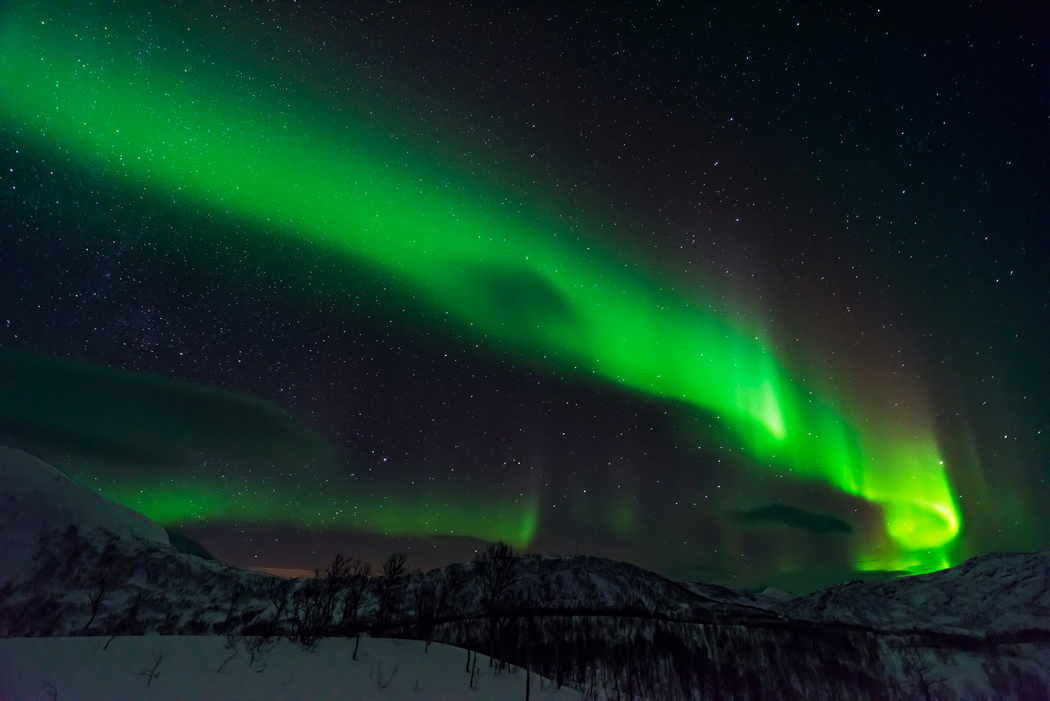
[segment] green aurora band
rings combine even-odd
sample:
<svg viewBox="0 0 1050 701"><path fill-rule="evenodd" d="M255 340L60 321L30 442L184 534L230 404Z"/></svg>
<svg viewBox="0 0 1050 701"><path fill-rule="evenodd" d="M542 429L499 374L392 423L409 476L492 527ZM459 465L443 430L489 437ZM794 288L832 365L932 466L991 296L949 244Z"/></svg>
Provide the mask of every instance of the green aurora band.
<svg viewBox="0 0 1050 701"><path fill-rule="evenodd" d="M718 418L759 467L806 479L816 479L882 506L887 532L856 548L855 563L860 568L925 571L949 566L949 546L959 533L959 517L935 437L929 431L906 435L891 428L856 430L832 404L815 398L790 376L757 332L737 329L556 226L519 213L494 193L460 183L440 167L379 144L377 138L343 115L320 124L318 115L298 115L274 93L254 94L242 83L225 80L221 68L188 72L172 60L136 61L124 38L157 32L148 23L131 18L49 20L44 6L15 3L0 18L0 114L7 127L40 147L87 164L102 165L116 182L197 203L253 225L347 257L397 279L403 296L421 301L427 314L447 319L476 344L512 350L531 364L612 383L649 395L694 406ZM512 527L468 528L473 534L527 544L537 524L536 499ZM126 493L121 500L163 521L185 520L191 507L177 497L157 497L149 504ZM422 515L402 521L399 532L428 531L430 522L459 521L452 511L422 509ZM362 521L369 529L394 527L374 507ZM452 522L441 524L445 533L465 526ZM409 514L421 505L404 503ZM212 516L208 508L193 518Z"/></svg>
<svg viewBox="0 0 1050 701"><path fill-rule="evenodd" d="M331 492L310 494L300 501L257 494L239 499L237 487L219 478L158 489L156 481L141 483L113 482L98 489L107 497L125 505L164 525L263 523L272 526L289 526L319 530L357 530L397 537L403 536L458 535L493 541L501 540L516 548L526 548L535 534L539 509L535 494L494 500L491 495L481 500L476 495L432 492L424 495L402 489L379 497L360 499L349 493L338 507L334 506Z"/></svg>

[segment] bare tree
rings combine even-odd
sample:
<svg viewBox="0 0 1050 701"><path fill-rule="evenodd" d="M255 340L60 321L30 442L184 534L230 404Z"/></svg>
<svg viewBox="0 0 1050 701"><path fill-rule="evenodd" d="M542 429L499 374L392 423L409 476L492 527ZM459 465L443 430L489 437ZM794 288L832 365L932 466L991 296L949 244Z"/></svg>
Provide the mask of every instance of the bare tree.
<svg viewBox="0 0 1050 701"><path fill-rule="evenodd" d="M527 616L525 623L525 627L524 634L525 638L524 663L524 668L526 680L526 687L525 700L529 701L531 692L531 667L530 652L532 640L534 636L536 625L533 616Z"/></svg>
<svg viewBox="0 0 1050 701"><path fill-rule="evenodd" d="M462 568L458 566L454 566L445 569L442 574L440 597L439 598L438 609L440 613L446 616L451 616L454 612L457 600L464 587L466 580Z"/></svg>
<svg viewBox="0 0 1050 701"><path fill-rule="evenodd" d="M227 664L231 662L236 659L239 655L239 651L235 645L231 648L230 643L229 637L227 640L226 649L232 649L233 651L229 657L225 659L216 671L217 674L220 674Z"/></svg>
<svg viewBox="0 0 1050 701"><path fill-rule="evenodd" d="M89 629L98 614L102 600L107 594L121 586L127 578L137 562L127 557L120 549L118 539L114 536L108 540L90 577L91 588L88 594L91 607L91 615L84 627L85 631Z"/></svg>
<svg viewBox="0 0 1050 701"><path fill-rule="evenodd" d="M160 672L158 671L163 659L163 652L153 654L154 663L152 667L144 667L139 670L138 675L147 678L147 686L150 686L151 682L156 678L159 677Z"/></svg>
<svg viewBox="0 0 1050 701"><path fill-rule="evenodd" d="M484 612L488 618L489 632L489 650L490 666L492 666L495 653L494 647L499 621L499 617L509 591L519 578L517 563L512 548L501 541L487 547L485 551L476 555L474 559L475 569L481 591L481 604Z"/></svg>
<svg viewBox="0 0 1050 701"><path fill-rule="evenodd" d="M313 578L301 583L292 593L290 605L291 639L308 648L312 648L320 638L333 632L334 616L338 604L343 598L343 591L349 588L353 580L354 573L362 571L359 561L347 559L341 554L336 554L332 562L327 568L315 570ZM274 602L278 617L282 609L278 600L270 599ZM344 616L340 619L340 623L345 622L345 609Z"/></svg>
<svg viewBox="0 0 1050 701"><path fill-rule="evenodd" d="M245 596L246 592L246 588L240 584L235 584L231 590L227 605L227 609L225 618L222 624L222 633L228 637L233 635L234 621L241 603Z"/></svg>
<svg viewBox="0 0 1050 701"><path fill-rule="evenodd" d="M323 594L319 587L317 577L304 582L291 594L290 615L291 625L290 638L301 645L306 649L312 649L319 641L322 634L322 602Z"/></svg>
<svg viewBox="0 0 1050 701"><path fill-rule="evenodd" d="M268 635L260 635L258 636L249 636L244 639L244 646L249 655L249 665L253 665L274 649L279 641L278 638Z"/></svg>
<svg viewBox="0 0 1050 701"><path fill-rule="evenodd" d="M372 566L356 558L349 563L342 610L338 624L338 628L346 634L352 631L355 637L355 646L352 659L356 661L359 649L360 641L361 625L359 621L360 607L368 587L369 580L372 574Z"/></svg>
<svg viewBox="0 0 1050 701"><path fill-rule="evenodd" d="M420 578L416 587L414 600L417 628L417 636L425 640L425 653L429 652L429 646L433 639L434 623L438 601L436 583L428 578Z"/></svg>
<svg viewBox="0 0 1050 701"><path fill-rule="evenodd" d="M938 697L934 695L937 688L946 680L942 678L934 678L931 674L933 667L918 650L914 649L903 650L899 655L903 672L914 691L925 701L933 701Z"/></svg>
<svg viewBox="0 0 1050 701"><path fill-rule="evenodd" d="M270 583L267 589L267 597L274 608L274 612L273 617L270 622L271 634L275 635L279 634L281 627L281 621L287 608L289 601L289 593L292 587L292 583L289 580L275 577Z"/></svg>
<svg viewBox="0 0 1050 701"><path fill-rule="evenodd" d="M377 690L384 690L389 687L398 672L399 667L395 665L389 672L385 672L382 662L378 662L370 671L370 676L373 671L376 677L376 682Z"/></svg>
<svg viewBox="0 0 1050 701"><path fill-rule="evenodd" d="M407 574L406 557L401 553L394 553L389 556L380 568L381 578L378 593L378 609L376 617L375 628L377 634L382 635L389 626L396 621L400 614L401 606L401 598Z"/></svg>
<svg viewBox="0 0 1050 701"><path fill-rule="evenodd" d="M343 601L343 605L338 626L343 627L354 622L358 618L361 604L368 584L368 580L372 575L371 565L356 559L350 563Z"/></svg>
<svg viewBox="0 0 1050 701"><path fill-rule="evenodd" d="M406 556L402 553L392 553L384 562L380 570L381 575L389 579L396 579L402 577L407 574Z"/></svg>
<svg viewBox="0 0 1050 701"><path fill-rule="evenodd" d="M524 667L526 683L525 701L530 701L531 685L531 678L528 652L528 648L526 645L525 656L525 662Z"/></svg>
<svg viewBox="0 0 1050 701"><path fill-rule="evenodd" d="M477 668L477 653L475 650L474 657L474 662L472 668L472 675L471 684L473 688L477 689L477 683L479 679L482 671Z"/></svg>
<svg viewBox="0 0 1050 701"><path fill-rule="evenodd" d="M144 589L139 589L133 597L124 617L117 626L117 630L121 632L134 634L134 629L138 621L138 616L144 607L153 603L154 598L148 590Z"/></svg>
<svg viewBox="0 0 1050 701"><path fill-rule="evenodd" d="M353 562L344 557L341 553L337 553L329 567L316 573L316 578L322 580L324 584L322 591L320 616L326 627L332 624L336 607L340 600L342 592L346 587L351 574Z"/></svg>

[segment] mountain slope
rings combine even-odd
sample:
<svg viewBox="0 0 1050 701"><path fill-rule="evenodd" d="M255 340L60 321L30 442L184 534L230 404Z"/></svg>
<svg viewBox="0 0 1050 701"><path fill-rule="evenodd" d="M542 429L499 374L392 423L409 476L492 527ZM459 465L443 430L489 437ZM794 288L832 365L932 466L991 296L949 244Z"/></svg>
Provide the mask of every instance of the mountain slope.
<svg viewBox="0 0 1050 701"><path fill-rule="evenodd" d="M175 696L204 698L230 680L208 681L234 651L252 684L267 676L266 690L307 673L319 655L298 650L348 650L361 639L410 639L417 643L389 643L395 648L429 641L489 654L500 663L484 672L486 678L519 666L599 698L693 699L816 698L855 699L955 698L1050 699L1050 553L982 555L947 571L884 582L852 582L799 598L773 590L754 595L700 582L673 581L630 564L586 556L512 556L492 548L482 559L427 572L374 577L340 560L318 577L295 580L241 570L172 548L161 527L65 478L57 470L19 451L1 450L0 463L0 575L20 570L18 581L0 588L0 639L0 657L14 669L35 669L31 687L64 679L62 695L78 676L62 676L62 669L94 669L117 662L113 674L124 679L111 698L144 682L140 673L160 648L169 649L164 678L198 675L194 688L176 687ZM38 636L84 642L92 636L114 636L139 663L106 656L105 644L18 641ZM382 694L377 667L367 678L334 677L335 689ZM434 686L438 698L462 698L465 655L457 677ZM267 662L251 652L259 646L283 650L269 661L283 670L280 679L265 674ZM389 663L420 670L431 662L394 651ZM175 649L183 649L196 663L176 662ZM309 697L314 687L303 687L298 697ZM0 663L0 679L10 676Z"/></svg>
<svg viewBox="0 0 1050 701"><path fill-rule="evenodd" d="M162 527L138 513L106 498L72 480L53 467L25 452L0 445L0 584L29 575L38 539L46 532L75 525L84 530L103 528L122 536L142 538L163 545L169 545L168 534Z"/></svg>
<svg viewBox="0 0 1050 701"><path fill-rule="evenodd" d="M1035 553L989 553L980 555L952 568L928 574L903 577L881 582L854 581L831 587L775 606L775 610L791 618L825 622L833 621L863 625L885 630L910 630L919 629L968 634L992 634L1012 631L1043 630L1050 634L1050 551Z"/></svg>
<svg viewBox="0 0 1050 701"><path fill-rule="evenodd" d="M797 598L795 594L773 587L768 587L760 593L753 593L742 591L719 585L707 583L699 580L679 580L678 584L692 592L708 599L726 604L762 609L768 611L776 611L783 602Z"/></svg>

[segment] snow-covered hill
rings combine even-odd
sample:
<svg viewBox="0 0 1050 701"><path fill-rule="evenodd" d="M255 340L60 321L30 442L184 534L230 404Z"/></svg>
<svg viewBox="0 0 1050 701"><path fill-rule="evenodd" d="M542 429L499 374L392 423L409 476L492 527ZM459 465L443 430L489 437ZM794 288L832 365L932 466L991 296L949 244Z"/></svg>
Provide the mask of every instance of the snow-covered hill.
<svg viewBox="0 0 1050 701"><path fill-rule="evenodd" d="M556 556L518 555L518 577L507 593L510 600L525 602L531 611L567 612L572 611L618 611L682 621L710 621L781 620L781 616L773 611L771 605L774 600L722 587L695 582L671 580L631 564L598 557L575 555ZM451 567L472 568L470 563Z"/></svg>
<svg viewBox="0 0 1050 701"><path fill-rule="evenodd" d="M140 514L106 498L72 480L53 467L25 452L0 445L0 584L12 579L20 579L30 574L38 540L44 533L74 525L83 530L103 528L122 536L141 538L163 545L169 545L169 536L163 528Z"/></svg>
<svg viewBox="0 0 1050 701"><path fill-rule="evenodd" d="M882 582L854 581L835 586L777 605L774 609L791 618L825 622L832 621L856 624L886 630L933 630L953 633L982 635L1034 630L1045 631L1050 638L1050 552L1033 553L990 553L977 556L955 567L934 573L904 577Z"/></svg>
<svg viewBox="0 0 1050 701"><path fill-rule="evenodd" d="M102 697L134 698L154 655L163 649L162 678L183 682L167 688L157 677L148 687L157 698L228 698L258 686L253 698L331 698L345 690L363 698L416 698L464 698L465 658L452 666L433 662L471 650L488 652L501 663L470 675L487 698L511 698L524 691L524 674L512 670L526 667L563 687L596 693L595 699L794 698L878 699L917 698L1050 698L1050 554L983 555L948 571L884 582L852 582L799 598L774 589L754 594L694 581L674 581L625 563L585 556L506 556L493 549L483 559L423 573L372 574L335 564L317 577L295 580L240 570L175 549L161 527L65 478L59 471L19 451L0 448L0 581L0 621L0 699L41 696L67 698L89 689L76 682L98 676ZM418 676L420 683L386 683L377 666L382 657L384 668ZM367 670L347 651L359 641L372 658Z"/></svg>
<svg viewBox="0 0 1050 701"><path fill-rule="evenodd" d="M761 593L754 593L742 591L719 585L704 582L697 580L678 580L679 584L690 591L713 601L731 605L753 608L776 612L779 606L785 602L797 598L794 594L775 587L766 587Z"/></svg>

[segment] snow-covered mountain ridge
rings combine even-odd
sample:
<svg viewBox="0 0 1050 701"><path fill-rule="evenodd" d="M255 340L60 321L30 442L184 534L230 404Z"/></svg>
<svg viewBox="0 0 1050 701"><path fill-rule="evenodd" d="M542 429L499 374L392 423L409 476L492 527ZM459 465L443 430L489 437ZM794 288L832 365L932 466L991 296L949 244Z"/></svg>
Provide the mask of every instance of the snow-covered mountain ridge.
<svg viewBox="0 0 1050 701"><path fill-rule="evenodd" d="M794 594L775 587L766 587L761 593L753 593L730 588L697 580L678 580L679 585L698 595L719 603L761 609L767 611L777 611L779 604L797 598Z"/></svg>
<svg viewBox="0 0 1050 701"><path fill-rule="evenodd" d="M775 605L773 609L790 618L824 622L834 621L887 630L916 630L927 629L967 635L984 635L1015 631L1042 630L1050 634L1050 551L1031 553L988 553L979 555L949 569L927 574L902 577L887 581L853 581L821 590L805 596Z"/></svg>
<svg viewBox="0 0 1050 701"><path fill-rule="evenodd" d="M785 592L755 594L697 581L674 581L629 564L588 556L518 556L517 575L507 591L508 601L519 602L535 612L604 611L629 609L632 613L680 620L767 621L790 619L824 623L835 622L883 630L926 630L972 635L1050 628L1050 552L1033 553L986 553L943 571L882 581L851 581L793 599ZM185 576L250 581L255 588L268 576L231 569L220 563L205 564L198 558L170 552L168 535L161 526L71 480L51 466L22 451L0 446L0 584L28 577L41 562L36 553L42 537L54 549L60 547L60 531L73 525L101 551L112 535L126 540L143 560L168 558L168 582L173 582L172 564ZM467 583L472 579L472 563L446 567L447 573ZM151 556L147 542L160 547ZM437 580L437 572L422 577Z"/></svg>
<svg viewBox="0 0 1050 701"><path fill-rule="evenodd" d="M144 649L172 636L218 636L252 660L275 644L311 649L334 638L355 647L362 637L405 639L440 643L487 653L496 661L488 673L525 668L592 698L681 700L698 698L955 699L1050 699L1050 618L1047 614L1048 553L982 555L950 570L885 582L851 582L797 598L775 590L754 594L694 581L674 581L629 564L588 556L512 556L492 548L480 559L423 573L388 567L372 573L338 560L314 578L293 580L234 568L171 548L163 528L61 475L57 470L21 452L3 449L0 460L0 637L139 636ZM4 648L31 661L43 647L28 644ZM464 687L476 691L476 670L471 670ZM920 687L945 694L915 695ZM199 688L182 696L208 697ZM101 650L69 646L95 656Z"/></svg>

